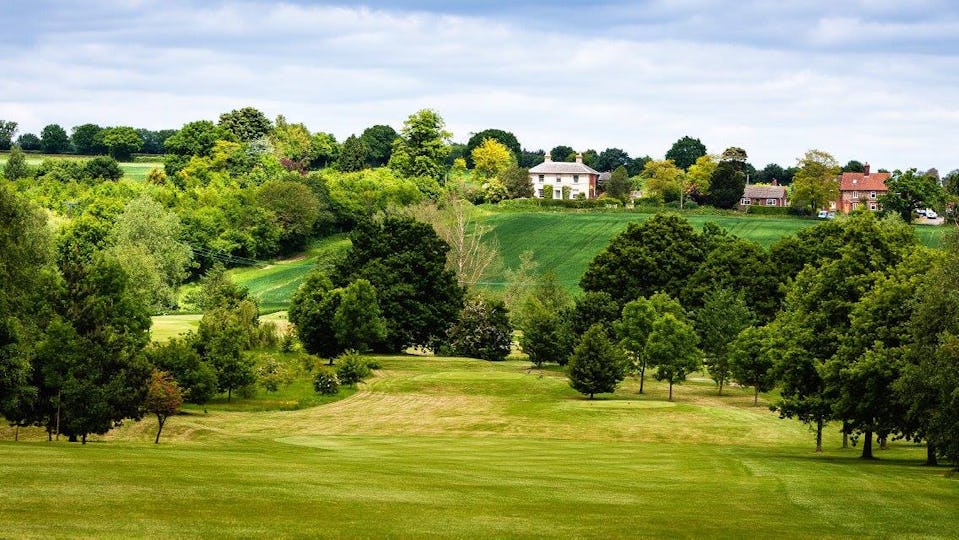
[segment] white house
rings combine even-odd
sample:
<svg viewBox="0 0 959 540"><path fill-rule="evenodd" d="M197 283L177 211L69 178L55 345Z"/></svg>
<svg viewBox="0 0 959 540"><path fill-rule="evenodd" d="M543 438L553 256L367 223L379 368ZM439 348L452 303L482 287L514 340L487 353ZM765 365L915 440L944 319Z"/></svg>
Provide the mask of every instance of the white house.
<svg viewBox="0 0 959 540"><path fill-rule="evenodd" d="M562 199L563 187L569 187L569 198L576 198L579 194L589 198L596 198L597 183L599 176L599 172L582 163L582 154L577 154L575 162L553 162L547 153L544 162L530 169L530 180L533 186L534 196L541 199L544 195L543 190L545 186L552 186L552 199Z"/></svg>

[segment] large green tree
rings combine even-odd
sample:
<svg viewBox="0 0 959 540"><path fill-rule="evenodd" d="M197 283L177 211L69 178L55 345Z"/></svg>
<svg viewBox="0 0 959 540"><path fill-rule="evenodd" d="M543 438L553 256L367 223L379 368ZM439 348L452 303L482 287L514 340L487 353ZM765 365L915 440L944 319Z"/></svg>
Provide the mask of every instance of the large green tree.
<svg viewBox="0 0 959 540"><path fill-rule="evenodd" d="M591 166L598 171L614 171L620 167L629 167L631 160L627 152L618 148L606 148L603 152L599 153L596 159ZM607 193L610 187L607 186Z"/></svg>
<svg viewBox="0 0 959 540"><path fill-rule="evenodd" d="M359 139L368 147L367 160L367 164L371 167L379 167L387 164L392 154L393 144L399 134L391 127L387 125L374 125L364 130Z"/></svg>
<svg viewBox="0 0 959 540"><path fill-rule="evenodd" d="M456 322L448 331L449 345L453 354L493 361L502 361L510 354L511 350L513 330L505 304L500 300L494 300L481 297L468 298Z"/></svg>
<svg viewBox="0 0 959 540"><path fill-rule="evenodd" d="M290 322L295 325L297 335L304 348L308 353L331 359L342 352L332 322L340 303L340 295L325 272L315 271L310 274L292 297L288 315Z"/></svg>
<svg viewBox="0 0 959 540"><path fill-rule="evenodd" d="M49 124L42 129L41 134L41 148L44 153L53 154L60 154L68 152L71 148L70 139L63 127L58 124Z"/></svg>
<svg viewBox="0 0 959 540"><path fill-rule="evenodd" d="M692 326L682 320L678 319L671 313L665 313L654 321L647 341L646 352L650 366L657 368L654 376L657 380L669 382L669 401L673 400L673 385L682 383L690 373L698 369L701 363L701 353L696 344L698 339Z"/></svg>
<svg viewBox="0 0 959 540"><path fill-rule="evenodd" d="M839 164L832 155L827 152L819 150L810 150L805 153L803 157L798 160L799 169L794 176L790 196L791 202L794 207L806 210L813 214L819 209L826 208L829 203L838 199L839 193L838 175L841 170Z"/></svg>
<svg viewBox="0 0 959 540"><path fill-rule="evenodd" d="M612 172L608 181L605 186L607 195L625 202L629 201L631 189L631 183L625 166L619 164Z"/></svg>
<svg viewBox="0 0 959 540"><path fill-rule="evenodd" d="M720 396L731 375L730 344L741 331L750 326L754 319L754 315L747 305L742 291L721 288L717 288L707 292L703 300L703 307L695 312L695 328L700 337L700 344L710 376L718 386Z"/></svg>
<svg viewBox="0 0 959 540"><path fill-rule="evenodd" d="M346 350L351 349L363 353L375 348L386 336L386 328L377 299L376 291L369 281L362 279L357 279L340 291L340 299L331 321L339 348Z"/></svg>
<svg viewBox="0 0 959 540"><path fill-rule="evenodd" d="M363 139L351 134L343 143L337 164L339 170L346 172L352 172L362 170L367 166L367 162L369 151L369 147Z"/></svg>
<svg viewBox="0 0 959 540"><path fill-rule="evenodd" d="M621 349L611 342L607 336L607 332L599 325L594 325L583 334L570 357L567 372L570 386L579 392L586 395L591 399L598 393L610 393L615 391L617 385L625 378L626 370L626 361Z"/></svg>
<svg viewBox="0 0 959 540"><path fill-rule="evenodd" d="M71 133L71 140L75 150L78 154L85 155L99 155L107 153L107 148L103 142L103 128L97 124L87 123L72 128Z"/></svg>
<svg viewBox="0 0 959 540"><path fill-rule="evenodd" d="M612 324L622 347L632 358L633 366L640 379L639 394L644 392L645 373L648 365L648 357L646 350L653 324L658 318L666 313L670 313L679 320L686 320L686 314L679 302L662 293L656 293L649 298L641 297L627 303L623 308L621 318Z"/></svg>
<svg viewBox="0 0 959 540"><path fill-rule="evenodd" d="M0 119L0 151L6 151L10 149L17 131L18 122Z"/></svg>
<svg viewBox="0 0 959 540"><path fill-rule="evenodd" d="M707 203L717 208L730 209L738 204L743 195L746 183L746 175L736 161L728 160L722 160L711 174L709 184L709 193L706 199Z"/></svg>
<svg viewBox="0 0 959 540"><path fill-rule="evenodd" d="M107 149L111 157L119 161L129 161L133 153L138 152L143 148L143 140L134 127L124 126L105 128L101 134L103 144Z"/></svg>
<svg viewBox="0 0 959 540"><path fill-rule="evenodd" d="M944 191L936 178L919 172L914 168L904 171L896 170L886 182L887 192L880 195L878 200L885 212L893 212L897 214L907 223L912 221L914 212L918 209L931 208L941 210L945 197Z"/></svg>
<svg viewBox="0 0 959 540"><path fill-rule="evenodd" d="M483 144L486 139L492 139L503 145L512 154L514 162L518 162L522 152L520 144L514 134L510 132L494 128L490 128L473 134L467 142L464 155L468 168L473 168L475 165L472 154L474 150Z"/></svg>
<svg viewBox="0 0 959 540"><path fill-rule="evenodd" d="M731 371L732 379L743 386L752 386L754 390L754 406L758 405L759 392L771 390L775 384L775 376L773 371L775 360L775 351L769 347L767 336L770 327L759 327L751 326L742 330L729 345L729 366Z"/></svg>
<svg viewBox="0 0 959 540"><path fill-rule="evenodd" d="M437 112L429 109L423 109L409 116L398 137L394 140L392 153L388 165L400 175L411 177L420 176L439 180L444 174L444 160L448 152L448 144L452 134L445 129L445 122Z"/></svg>
<svg viewBox="0 0 959 540"><path fill-rule="evenodd" d="M462 306L464 291L457 283L455 274L446 268L446 257L449 250L448 244L439 238L430 226L407 217L387 216L378 221L368 220L358 224L350 236L352 245L345 258L336 265L332 275L336 277L337 285L343 286L359 278L367 279L376 289L378 300L386 321L387 335L382 345L388 352L400 352L409 347L431 347L445 340L447 327L455 320Z"/></svg>
<svg viewBox="0 0 959 540"><path fill-rule="evenodd" d="M268 136L273 128L273 124L262 111L250 106L239 109L235 109L220 115L219 119L218 126L233 134L237 140L244 142L251 142Z"/></svg>
<svg viewBox="0 0 959 540"><path fill-rule="evenodd" d="M29 177L31 173L29 165L27 163L25 155L22 149L18 146L13 146L3 167L3 176L8 180L14 181L23 178Z"/></svg>
<svg viewBox="0 0 959 540"><path fill-rule="evenodd" d="M670 149L666 152L665 159L672 160L681 169L686 170L695 163L698 158L707 154L707 150L704 144L698 139L694 139L688 136L684 136L675 142Z"/></svg>

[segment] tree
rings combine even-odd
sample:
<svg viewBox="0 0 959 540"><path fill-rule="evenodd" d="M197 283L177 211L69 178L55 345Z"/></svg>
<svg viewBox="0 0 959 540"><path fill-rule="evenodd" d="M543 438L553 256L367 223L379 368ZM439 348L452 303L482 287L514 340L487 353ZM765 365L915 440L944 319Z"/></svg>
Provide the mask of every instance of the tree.
<svg viewBox="0 0 959 540"><path fill-rule="evenodd" d="M67 153L70 149L70 140L65 130L59 124L49 124L42 129L41 134L41 148L44 153L53 154Z"/></svg>
<svg viewBox="0 0 959 540"><path fill-rule="evenodd" d="M914 167L904 172L896 170L886 182L888 191L880 195L878 200L884 211L897 213L905 223L912 222L914 210L922 208L933 208L941 210L945 198L943 190L936 179L918 172Z"/></svg>
<svg viewBox="0 0 959 540"><path fill-rule="evenodd" d="M707 203L717 208L730 209L738 204L743 195L746 183L746 177L737 161L724 160L719 163L710 176L709 187L709 194L706 198Z"/></svg>
<svg viewBox="0 0 959 540"><path fill-rule="evenodd" d="M134 128L126 126L114 127L104 129L101 133L103 145L108 149L110 156L119 161L129 161L133 153L140 151L143 146L143 140L139 134Z"/></svg>
<svg viewBox="0 0 959 540"><path fill-rule="evenodd" d="M347 350L335 359L337 377L340 383L354 388L358 383L372 375L372 373L367 363L360 354L352 350Z"/></svg>
<svg viewBox="0 0 959 540"><path fill-rule="evenodd" d="M473 169L476 165L473 156L475 149L483 145L487 139L491 139L503 145L509 152L512 156L512 160L514 163L519 161L522 152L520 144L513 133L497 129L486 129L472 135L468 141L464 150L464 156L467 162L467 167Z"/></svg>
<svg viewBox="0 0 959 540"><path fill-rule="evenodd" d="M567 372L570 386L591 399L598 393L607 393L614 392L617 386L625 377L626 362L621 350L611 343L604 329L599 325L594 325L585 332L570 357Z"/></svg>
<svg viewBox="0 0 959 540"><path fill-rule="evenodd" d="M792 181L792 175L785 169L776 163L771 163L766 165L763 169L757 172L752 179L756 184L768 184L789 185Z"/></svg>
<svg viewBox="0 0 959 540"><path fill-rule="evenodd" d="M856 160L850 160L846 165L842 167L841 172L851 172L862 173L865 171L865 167L863 163Z"/></svg>
<svg viewBox="0 0 959 540"><path fill-rule="evenodd" d="M546 362L555 362L564 366L567 362L568 350L566 346L568 331L558 309L531 295L526 298L522 307L522 318L517 326L523 331L518 341L521 348L535 366L540 367Z"/></svg>
<svg viewBox="0 0 959 540"><path fill-rule="evenodd" d="M333 284L324 272L315 271L310 274L292 297L288 315L289 321L295 325L296 333L304 348L308 353L331 359L342 352L336 337L332 322L340 302L340 294L334 291Z"/></svg>
<svg viewBox="0 0 959 540"><path fill-rule="evenodd" d="M502 361L510 354L511 350L513 330L505 304L500 300L493 300L480 297L474 297L466 300L463 308L456 322L448 331L449 346L453 354L493 361Z"/></svg>
<svg viewBox="0 0 959 540"><path fill-rule="evenodd" d="M631 222L625 230L614 238L607 247L590 262L580 282L580 286L586 291L606 291L621 304L642 296L649 296L660 291L677 298L689 275L694 273L702 261L704 256L701 238L685 218L675 214L659 214L641 224Z"/></svg>
<svg viewBox="0 0 959 540"><path fill-rule="evenodd" d="M552 161L561 162L570 162L574 161L576 153L574 149L571 147L563 145L558 145L551 150L550 154Z"/></svg>
<svg viewBox="0 0 959 540"><path fill-rule="evenodd" d="M730 343L753 322L753 315L746 303L742 291L737 293L730 289L720 288L712 290L705 295L703 307L695 313L695 327L700 337L700 342L710 376L718 385L720 395L731 374Z"/></svg>
<svg viewBox="0 0 959 540"><path fill-rule="evenodd" d="M640 395L644 390L645 373L648 363L648 357L646 351L648 340L653 324L657 318L667 313L671 313L679 320L685 320L685 312L682 307L677 301L662 293L658 293L649 298L640 297L626 304L623 308L621 318L614 323L614 328L622 346L632 357L634 366L638 371L640 379Z"/></svg>
<svg viewBox="0 0 959 540"><path fill-rule="evenodd" d="M580 336L593 325L599 325L608 333L612 333L612 324L619 319L621 308L611 295L605 291L588 291L582 295L576 298L573 306L566 316L567 322L573 335Z"/></svg>
<svg viewBox="0 0 959 540"><path fill-rule="evenodd" d="M32 133L24 133L17 137L16 146L17 146L26 151L39 151L41 148L41 142L39 137Z"/></svg>
<svg viewBox="0 0 959 540"><path fill-rule="evenodd" d="M254 335L258 322L257 306L249 300L243 300L235 308L217 307L205 313L199 322L197 346L202 357L214 367L217 376L218 390L227 393L228 402L232 400L232 392L250 385L256 381L253 359L243 353L254 345Z"/></svg>
<svg viewBox="0 0 959 540"><path fill-rule="evenodd" d="M131 279L130 287L143 302L152 309L157 311L176 306L178 288L186 278L193 263L192 249L180 240L182 228L179 217L148 195L142 195L128 202L111 231L109 240L113 247L111 251L116 255L120 263Z"/></svg>
<svg viewBox="0 0 959 540"><path fill-rule="evenodd" d="M339 391L339 387L340 383L336 372L330 368L321 366L318 369L313 381L314 390L318 393L324 395L336 395Z"/></svg>
<svg viewBox="0 0 959 540"><path fill-rule="evenodd" d="M182 338L172 338L162 343L154 343L143 351L145 356L154 369L169 373L177 383L183 398L187 402L199 405L203 405L215 396L218 387L216 371L212 365L202 359L196 348L196 335L191 333Z"/></svg>
<svg viewBox="0 0 959 540"><path fill-rule="evenodd" d="M590 166L599 171L613 171L620 167L626 167L630 164L631 160L627 152L618 148L607 148L598 155L594 163ZM610 190L607 187L607 192Z"/></svg>
<svg viewBox="0 0 959 540"><path fill-rule="evenodd" d="M183 399L179 386L172 376L168 373L154 369L148 385L145 404L146 411L156 415L158 422L158 429L154 444L158 444L162 430L168 417L177 413L182 405Z"/></svg>
<svg viewBox="0 0 959 540"><path fill-rule="evenodd" d="M365 129L360 138L368 148L367 163L370 167L377 167L384 166L388 163L392 153L393 144L398 135L392 127L385 125L375 125Z"/></svg>
<svg viewBox="0 0 959 540"><path fill-rule="evenodd" d="M718 162L713 155L706 154L697 158L694 164L689 167L685 176L685 192L694 199L700 202L706 201L709 196L712 176L718 166Z"/></svg>
<svg viewBox="0 0 959 540"><path fill-rule="evenodd" d="M490 178L497 177L500 173L516 163L513 153L504 145L498 141L492 138L487 138L473 149L470 156L475 168L476 172L485 178Z"/></svg>
<svg viewBox="0 0 959 540"><path fill-rule="evenodd" d="M217 262L209 268L199 280L200 287L198 293L188 296L188 300L200 311L207 311L217 307L225 307L234 308L242 301L248 298L248 290L244 287L238 285L230 278L221 262Z"/></svg>
<svg viewBox="0 0 959 540"><path fill-rule="evenodd" d="M279 242L282 251L288 253L294 252L304 247L308 238L313 234L315 225L321 214L321 203L310 188L301 182L285 180L272 180L263 184L256 192L256 199L259 205L266 209L272 214L280 233Z"/></svg>
<svg viewBox="0 0 959 540"><path fill-rule="evenodd" d="M369 281L362 279L357 279L340 292L339 304L334 313L332 321L335 336L339 347L344 350L352 349L362 353L374 348L386 337L386 327L377 300L377 293Z"/></svg>
<svg viewBox="0 0 959 540"><path fill-rule="evenodd" d="M394 140L392 153L388 165L399 174L408 177L420 176L440 180L444 171L444 160L448 153L447 145L452 134L445 130L445 123L438 113L429 109L423 109L409 116L399 136Z"/></svg>
<svg viewBox="0 0 959 540"><path fill-rule="evenodd" d="M143 140L143 147L141 151L146 154L163 154L165 141L176 132L176 130L168 129L155 131L147 129L139 128L137 132Z"/></svg>
<svg viewBox="0 0 959 540"><path fill-rule="evenodd" d="M652 161L646 163L640 176L645 180L644 189L644 197L652 197L664 202L678 201L682 196L684 172L670 160Z"/></svg>
<svg viewBox="0 0 959 540"><path fill-rule="evenodd" d="M628 202L631 191L631 184L625 167L621 165L612 171L606 186L606 193L610 196L618 199L624 202Z"/></svg>
<svg viewBox="0 0 959 540"><path fill-rule="evenodd" d="M500 173L499 177L507 192L510 199L521 198L529 198L533 196L533 186L529 174L529 169L520 167L515 165L512 165Z"/></svg>
<svg viewBox="0 0 959 540"><path fill-rule="evenodd" d="M521 153L519 161L519 166L528 169L534 167L539 164L544 162L545 158L545 153L543 150L531 151L524 149Z"/></svg>
<svg viewBox="0 0 959 540"><path fill-rule="evenodd" d="M694 139L688 136L684 136L675 142L670 149L666 152L665 159L674 161L675 165L685 171L695 163L697 159L707 154L705 145L698 139Z"/></svg>
<svg viewBox="0 0 959 540"><path fill-rule="evenodd" d="M733 380L741 385L754 387L754 406L758 405L758 396L760 392L771 390L775 386L774 365L774 355L767 345L767 337L768 327L759 327L751 326L742 330L735 338L729 346L729 365Z"/></svg>
<svg viewBox="0 0 959 540"><path fill-rule="evenodd" d="M688 323L678 319L671 313L665 313L654 321L648 340L646 348L647 357L650 365L656 368L655 378L660 381L667 381L669 385L669 401L673 400L673 385L681 383L686 380L687 375L700 367L701 353L696 346L697 338L695 331Z"/></svg>
<svg viewBox="0 0 959 540"><path fill-rule="evenodd" d="M781 287L786 280L780 276L780 271L763 248L754 242L737 238L724 239L718 246L710 250L704 261L689 278L681 294L684 305L692 309L702 307L708 294L718 289L727 289L741 292L749 309L763 321L771 321L780 309L783 295Z"/></svg>
<svg viewBox="0 0 959 540"><path fill-rule="evenodd" d="M794 207L802 209L808 209L813 215L819 208L825 208L828 203L837 199L839 195L839 185L837 177L840 171L838 163L829 153L819 150L811 150L806 152L804 156L798 160L799 169L794 176L791 194L791 200Z"/></svg>
<svg viewBox="0 0 959 540"><path fill-rule="evenodd" d="M70 137L75 150L78 154L85 155L99 155L107 153L107 147L104 145L102 136L103 128L96 124L88 123L71 128L71 137Z"/></svg>
<svg viewBox="0 0 959 540"><path fill-rule="evenodd" d="M221 128L231 133L241 142L251 142L269 136L273 128L272 122L266 117L264 113L253 107L248 106L240 109L235 109L220 115L218 125Z"/></svg>
<svg viewBox="0 0 959 540"><path fill-rule="evenodd" d="M19 124L17 122L0 119L0 151L5 151L10 150Z"/></svg>
<svg viewBox="0 0 959 540"><path fill-rule="evenodd" d="M116 159L106 156L98 156L86 162L84 166L84 171L89 178L96 180L103 180L118 181L123 177L124 173Z"/></svg>
<svg viewBox="0 0 959 540"><path fill-rule="evenodd" d="M446 257L450 246L438 237L430 226L405 217L387 216L378 222L365 221L357 225L350 237L352 245L345 258L336 265L333 274L341 285L359 278L367 279L376 289L380 306L386 320L387 336L382 345L390 352L397 352L413 346L430 347L445 339L446 329L454 321L462 306L464 290L457 284L454 273L446 269Z"/></svg>
<svg viewBox="0 0 959 540"><path fill-rule="evenodd" d="M340 152L340 146L337 142L335 136L329 133L319 132L312 136L310 143L309 161L312 168L324 168L329 166L336 161Z"/></svg>
<svg viewBox="0 0 959 540"><path fill-rule="evenodd" d="M230 132L213 124L213 122L204 120L187 123L163 142L166 153L184 156L210 156L218 140L235 140L235 136Z"/></svg>
<svg viewBox="0 0 959 540"><path fill-rule="evenodd" d="M341 171L348 172L359 171L366 167L367 157L369 151L368 147L364 141L354 135L350 135L343 143L338 162L338 167Z"/></svg>
<svg viewBox="0 0 959 540"><path fill-rule="evenodd" d="M25 154L19 146L13 146L10 151L8 158L3 168L3 176L8 180L13 181L30 176L31 172L26 160Z"/></svg>

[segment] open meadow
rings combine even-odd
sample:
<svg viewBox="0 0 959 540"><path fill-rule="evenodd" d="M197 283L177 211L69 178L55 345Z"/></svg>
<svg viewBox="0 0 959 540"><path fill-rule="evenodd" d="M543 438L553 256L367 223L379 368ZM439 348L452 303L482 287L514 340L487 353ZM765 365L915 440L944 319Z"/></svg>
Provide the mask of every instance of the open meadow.
<svg viewBox="0 0 959 540"><path fill-rule="evenodd" d="M666 386L648 381L646 395L637 395L637 382L629 379L616 394L589 401L572 390L557 370L531 370L523 360L494 363L468 359L398 356L377 358L383 369L341 401L291 411L234 409L216 402L169 419L159 446L153 444L156 419L130 423L86 445L48 441L36 430L21 431L21 442L14 442L10 428L0 430L0 476L5 480L0 495L3 537L234 537L238 536L651 537L953 537L959 528L959 481L945 467L922 467L923 449L899 440L872 462L858 460L858 448L842 449L835 425L828 428L825 454L813 453L813 434L801 423L781 420L765 406L752 407L751 391L735 388L721 398L711 383L698 378L678 388L675 402L666 402Z"/></svg>

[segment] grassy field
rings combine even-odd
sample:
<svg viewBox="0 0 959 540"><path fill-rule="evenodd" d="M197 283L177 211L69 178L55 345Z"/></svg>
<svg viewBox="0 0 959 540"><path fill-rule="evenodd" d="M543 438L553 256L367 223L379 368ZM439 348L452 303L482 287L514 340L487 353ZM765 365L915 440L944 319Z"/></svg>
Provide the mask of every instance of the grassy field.
<svg viewBox="0 0 959 540"><path fill-rule="evenodd" d="M163 168L162 162L121 162L119 164L124 173L124 178L136 181L144 181L148 173L155 168ZM27 162L29 166L35 167L41 163L45 159L63 159L79 161L88 161L92 156L81 156L65 154L52 155L38 154L27 154ZM8 158L9 153L0 153L0 168L5 164Z"/></svg>
<svg viewBox="0 0 959 540"><path fill-rule="evenodd" d="M638 397L636 381L629 381L616 394L589 402L570 389L559 372L530 370L524 361L493 363L463 359L397 356L378 358L384 369L351 396L321 406L289 411L236 412L212 404L207 414L197 409L169 420L161 445L152 444L155 420L131 423L85 446L45 440L39 432L22 433L28 440L14 443L9 428L0 429L0 478L0 516L4 516L3 537L235 537L239 536L408 537L855 537L954 537L959 527L959 481L944 468L920 467L923 449L897 441L874 462L859 461L857 449L842 450L833 425L828 429L825 454L812 453L813 436L804 425L779 419L764 406L751 407L751 394L742 388L718 398L712 385L699 379L677 388L676 402L666 402L666 386L649 382L647 394Z"/></svg>

